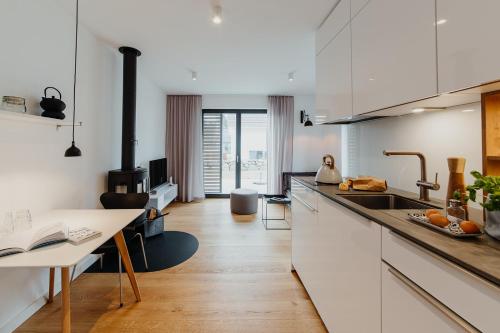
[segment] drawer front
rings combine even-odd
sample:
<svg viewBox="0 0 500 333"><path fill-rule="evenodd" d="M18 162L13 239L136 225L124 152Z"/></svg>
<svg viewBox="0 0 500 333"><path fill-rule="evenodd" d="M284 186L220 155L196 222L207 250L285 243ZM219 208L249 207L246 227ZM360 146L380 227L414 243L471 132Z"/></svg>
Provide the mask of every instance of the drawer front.
<svg viewBox="0 0 500 333"><path fill-rule="evenodd" d="M417 285L471 324L483 332L498 332L498 314L500 314L500 288L461 268L451 262L432 253L394 233L383 227L382 236L382 255L383 259L407 277Z"/></svg>
<svg viewBox="0 0 500 333"><path fill-rule="evenodd" d="M291 185L291 192L294 197L298 200L315 210L317 210L317 198L314 191L296 181L292 180Z"/></svg>
<svg viewBox="0 0 500 333"><path fill-rule="evenodd" d="M430 297L423 291L405 277L383 262L382 265L382 333L417 333L428 332L451 333L461 333L470 328L459 318L439 303Z"/></svg>

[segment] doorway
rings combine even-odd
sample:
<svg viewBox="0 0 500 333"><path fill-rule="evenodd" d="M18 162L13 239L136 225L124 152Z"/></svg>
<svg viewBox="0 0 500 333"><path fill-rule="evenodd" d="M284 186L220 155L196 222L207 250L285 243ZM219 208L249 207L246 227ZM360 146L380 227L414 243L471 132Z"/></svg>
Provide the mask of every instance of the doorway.
<svg viewBox="0 0 500 333"><path fill-rule="evenodd" d="M227 197L233 189L242 187L256 190L260 194L267 194L267 110L225 110L203 109L203 162L204 184L205 193L207 197Z"/></svg>

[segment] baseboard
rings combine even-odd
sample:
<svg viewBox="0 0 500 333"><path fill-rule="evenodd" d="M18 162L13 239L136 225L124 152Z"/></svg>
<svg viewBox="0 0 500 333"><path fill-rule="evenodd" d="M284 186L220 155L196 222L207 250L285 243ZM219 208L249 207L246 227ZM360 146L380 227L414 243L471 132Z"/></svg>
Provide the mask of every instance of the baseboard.
<svg viewBox="0 0 500 333"><path fill-rule="evenodd" d="M16 329L44 306L47 302L48 294L48 289L47 293L37 299L30 305L7 322L4 326L0 328L0 333L8 333L12 332ZM77 266L75 273L74 279L75 279L94 263L98 260L98 256L94 255L89 255L80 262ZM59 280L57 277L54 286L54 294L57 295L61 290L60 278ZM59 273L59 269L56 269L56 278Z"/></svg>

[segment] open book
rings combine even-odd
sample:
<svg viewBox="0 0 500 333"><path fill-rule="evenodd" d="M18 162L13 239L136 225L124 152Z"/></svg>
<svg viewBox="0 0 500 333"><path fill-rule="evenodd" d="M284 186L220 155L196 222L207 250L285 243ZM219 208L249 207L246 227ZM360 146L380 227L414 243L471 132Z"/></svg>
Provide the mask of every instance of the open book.
<svg viewBox="0 0 500 333"><path fill-rule="evenodd" d="M68 239L68 228L63 222L58 222L45 225L25 231L13 233L0 238L0 257L13 254L25 252L41 247L55 243L64 241Z"/></svg>

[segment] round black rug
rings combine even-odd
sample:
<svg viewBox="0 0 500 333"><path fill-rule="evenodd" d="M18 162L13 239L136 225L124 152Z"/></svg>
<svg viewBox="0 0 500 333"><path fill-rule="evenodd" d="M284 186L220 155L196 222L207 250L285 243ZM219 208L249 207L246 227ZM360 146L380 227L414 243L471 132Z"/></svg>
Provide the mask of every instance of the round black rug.
<svg viewBox="0 0 500 333"><path fill-rule="evenodd" d="M153 237L147 238L144 245L149 267L148 272L163 270L175 266L191 258L197 251L199 244L197 238L188 233L176 231L166 231L161 234ZM103 268L101 271L99 260L86 270L86 272L93 273L106 272L104 273L118 272L118 259L116 250L112 251L108 251L104 256L103 263ZM140 247L139 239L135 238L127 243L131 259L135 272L146 272L144 261ZM123 264L121 269L124 271Z"/></svg>

